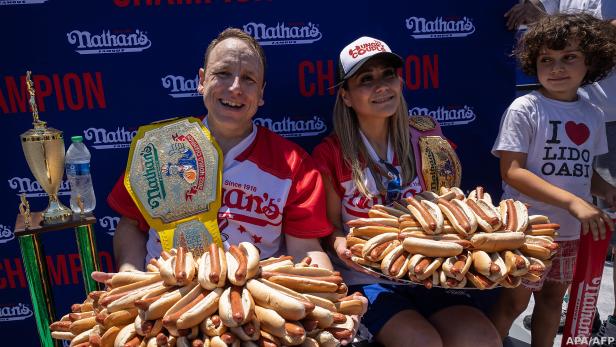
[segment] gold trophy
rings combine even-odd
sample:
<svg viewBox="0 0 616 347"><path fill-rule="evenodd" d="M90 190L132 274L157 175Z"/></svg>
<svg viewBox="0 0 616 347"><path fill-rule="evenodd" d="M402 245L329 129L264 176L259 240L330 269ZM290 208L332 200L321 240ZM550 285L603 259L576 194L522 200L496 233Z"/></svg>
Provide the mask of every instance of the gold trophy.
<svg viewBox="0 0 616 347"><path fill-rule="evenodd" d="M20 136L24 153L29 167L33 175L47 194L49 195L49 205L43 212L43 218L45 222L55 222L62 221L71 216L72 211L61 203L58 198L57 194L63 178L64 171L65 149L62 132L46 126L46 122L39 120L38 110L35 98L35 92L31 78L31 71L27 71L26 83L29 95L29 102L32 109L34 128L27 131Z"/></svg>

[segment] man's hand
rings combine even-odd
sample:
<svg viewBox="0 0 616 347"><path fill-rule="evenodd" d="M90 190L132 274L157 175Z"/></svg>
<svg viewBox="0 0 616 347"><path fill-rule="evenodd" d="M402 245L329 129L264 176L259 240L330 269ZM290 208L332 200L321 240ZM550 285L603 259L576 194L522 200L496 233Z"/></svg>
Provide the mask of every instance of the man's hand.
<svg viewBox="0 0 616 347"><path fill-rule="evenodd" d="M508 30L516 30L519 25L532 23L538 20L546 14L539 1L533 1L525 0L524 2L514 5L510 10L505 13L506 23Z"/></svg>

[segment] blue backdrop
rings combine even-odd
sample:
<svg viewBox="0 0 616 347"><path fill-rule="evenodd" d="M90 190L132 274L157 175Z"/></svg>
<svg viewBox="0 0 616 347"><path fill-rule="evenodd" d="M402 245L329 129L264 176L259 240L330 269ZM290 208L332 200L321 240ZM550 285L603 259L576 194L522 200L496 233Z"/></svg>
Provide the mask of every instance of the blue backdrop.
<svg viewBox="0 0 616 347"><path fill-rule="evenodd" d="M401 73L405 83L405 95L412 112L432 115L440 122L446 135L457 144L463 167L463 189L470 189L480 183L497 196L500 192L497 162L489 152L497 132L500 116L515 95L515 66L510 57L514 35L505 29L503 15L514 1L477 1L435 0L430 1L214 0L101 0L97 1L21 0L0 0L0 45L2 52L0 67L0 136L4 158L0 178L0 337L3 345L35 346L39 344L18 244L13 231L20 193L26 193L34 211L43 209L48 199L26 166L18 135L32 127L24 81L26 69L32 70L41 118L64 132L65 136L82 135L92 154L92 172L97 199L95 230L104 271L112 271L112 237L119 218L105 203L106 196L125 166L130 142L138 126L156 120L178 116L204 114L203 102L196 93L197 72L209 41L225 28L231 26L242 28L258 39L265 48L268 62L265 102L255 117L256 122L296 141L310 151L331 129L331 116L339 50L357 37L365 35L382 39L406 61ZM55 296L57 315L65 314L72 303L84 298L79 260L72 230L44 235L43 240ZM61 199L68 205L69 186L66 182L60 189Z"/></svg>

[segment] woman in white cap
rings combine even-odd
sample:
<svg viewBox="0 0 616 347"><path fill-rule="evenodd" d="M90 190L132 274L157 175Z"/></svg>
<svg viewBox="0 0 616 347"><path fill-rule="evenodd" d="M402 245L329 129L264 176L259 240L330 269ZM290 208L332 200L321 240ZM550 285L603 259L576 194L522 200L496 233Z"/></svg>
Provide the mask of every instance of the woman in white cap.
<svg viewBox="0 0 616 347"><path fill-rule="evenodd" d="M441 132L437 123L428 117L411 118L409 123L408 110L402 94L402 81L396 70L402 66L402 59L391 51L385 42L369 37L362 37L347 45L340 53L340 85L333 113L334 132L315 148L313 156L325 182L328 217L336 229L329 241L338 256L336 267L343 275L351 291L362 291L370 301L368 312L364 316L362 322L377 342L387 346L499 346L503 344L493 325L483 313L470 305L470 300L463 291L457 291L463 295L450 294L439 288L428 289L408 286L378 280L366 274L351 261L351 253L346 246L347 221L368 215L368 210L375 204L386 205L396 200L421 192L427 183L422 176L416 147L417 128L424 132L437 134ZM460 164L452 150L449 165Z"/></svg>

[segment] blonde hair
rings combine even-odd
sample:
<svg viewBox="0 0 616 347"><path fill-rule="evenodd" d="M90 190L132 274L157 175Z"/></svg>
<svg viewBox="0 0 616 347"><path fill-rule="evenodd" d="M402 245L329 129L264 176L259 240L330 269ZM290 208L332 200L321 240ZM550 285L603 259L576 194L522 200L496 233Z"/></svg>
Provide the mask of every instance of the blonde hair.
<svg viewBox="0 0 616 347"><path fill-rule="evenodd" d="M339 141L345 164L351 168L353 182L361 194L368 197L372 197L364 183L364 167L368 167L374 177L380 193L384 194L387 189L383 186L377 164L372 160L360 135L360 125L355 111L344 103L342 96L342 89L346 87L346 82L338 91L333 111L333 121L334 129ZM415 162L410 140L410 136L407 105L402 95L400 95L400 104L395 113L387 121L389 136L395 155L401 168L401 187L408 185L415 176Z"/></svg>

